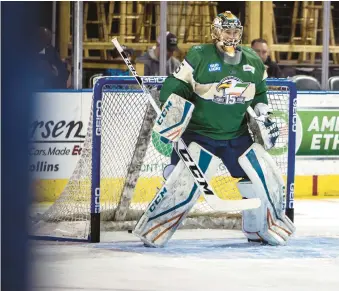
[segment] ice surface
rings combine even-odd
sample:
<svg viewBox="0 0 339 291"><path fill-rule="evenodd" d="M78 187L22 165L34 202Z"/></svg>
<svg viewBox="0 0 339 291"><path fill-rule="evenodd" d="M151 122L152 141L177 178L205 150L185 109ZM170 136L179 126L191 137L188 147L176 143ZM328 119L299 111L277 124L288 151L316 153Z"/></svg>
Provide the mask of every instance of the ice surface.
<svg viewBox="0 0 339 291"><path fill-rule="evenodd" d="M179 230L167 246L161 249L145 248L141 242L131 234L124 232L103 233L101 244L34 242L33 252L35 260L32 264L34 290L69 290L128 291L137 290L148 291L201 290L205 291L226 290L288 290L303 291L317 290L326 291L339 290L339 200L329 200L295 201L295 219L297 230L295 237L291 239L288 245L283 247L273 247L247 243L240 231L222 230Z"/></svg>

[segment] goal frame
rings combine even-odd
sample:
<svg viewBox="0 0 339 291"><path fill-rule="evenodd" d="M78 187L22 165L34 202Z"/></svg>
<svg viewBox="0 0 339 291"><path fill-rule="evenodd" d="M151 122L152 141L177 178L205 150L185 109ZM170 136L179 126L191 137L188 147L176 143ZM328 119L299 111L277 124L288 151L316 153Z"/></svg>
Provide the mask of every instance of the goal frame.
<svg viewBox="0 0 339 291"><path fill-rule="evenodd" d="M138 85L133 76L129 77L102 77L97 80L93 89L93 116L92 131L93 135L92 140L92 178L91 185L90 226L89 241L94 243L96 242L100 242L100 181L101 159L101 120L102 114L101 107L103 94L102 93L104 86L111 85ZM286 195L286 214L293 222L294 218L294 190L295 168L296 129L296 119L297 93L295 83L286 79L267 79L267 86L288 87L289 89L289 96L290 96L288 109L289 113L288 120L288 131L287 172ZM162 85L166 78L161 76L151 77L153 76L142 76L143 84L153 86L158 85Z"/></svg>

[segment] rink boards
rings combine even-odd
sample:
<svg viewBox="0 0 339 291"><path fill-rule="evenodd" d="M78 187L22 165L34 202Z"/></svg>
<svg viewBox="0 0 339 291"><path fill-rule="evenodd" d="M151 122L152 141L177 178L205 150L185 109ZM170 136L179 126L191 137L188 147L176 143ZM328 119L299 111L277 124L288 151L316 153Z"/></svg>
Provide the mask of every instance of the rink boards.
<svg viewBox="0 0 339 291"><path fill-rule="evenodd" d="M90 112L92 92L88 90L80 91L59 91L38 93L35 97L37 109L33 117L30 134L32 139L29 148L29 154L32 159L28 170L36 182L34 186L37 190L36 200L41 202L46 201L51 202L55 200L62 191L72 173L79 158L86 134ZM308 197L328 197L339 196L339 92L299 92L297 110L298 125L297 130L297 150L296 171L295 194L296 198ZM146 174L151 172L160 175L165 164L154 164L145 162L140 172ZM158 183L157 177L147 183ZM117 180L122 178L116 176Z"/></svg>

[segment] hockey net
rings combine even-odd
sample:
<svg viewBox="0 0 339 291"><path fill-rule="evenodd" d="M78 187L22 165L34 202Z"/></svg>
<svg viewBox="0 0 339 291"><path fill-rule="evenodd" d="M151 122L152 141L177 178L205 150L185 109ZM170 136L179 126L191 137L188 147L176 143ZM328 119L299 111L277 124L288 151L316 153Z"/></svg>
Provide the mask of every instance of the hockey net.
<svg viewBox="0 0 339 291"><path fill-rule="evenodd" d="M94 213L100 213L101 231L131 230L164 181L162 177L163 168L169 164L169 158L172 151L172 146L161 142L159 138L152 130L153 123L156 116L145 95L130 77L110 77L100 79L94 89L92 111L81 156L67 185L54 204L43 213L34 218L33 233L36 236L64 238L90 239L94 226L91 222ZM291 95L290 81L268 81L269 90L268 97L270 106L273 112L273 120L278 123L280 134L275 147L270 153L276 161L289 184L293 183L294 175L294 150L289 149L294 142L291 138L293 132L290 114L291 104L296 97ZM183 226L191 228L240 228L240 213L216 213L201 197L191 211ZM227 169L220 160L220 167L211 184L217 195L224 199L242 199L235 184L238 180L231 177ZM161 77L153 78L144 78L144 83L148 85L153 96L157 100L161 86L165 78ZM98 172L94 171L94 167L101 168Z"/></svg>

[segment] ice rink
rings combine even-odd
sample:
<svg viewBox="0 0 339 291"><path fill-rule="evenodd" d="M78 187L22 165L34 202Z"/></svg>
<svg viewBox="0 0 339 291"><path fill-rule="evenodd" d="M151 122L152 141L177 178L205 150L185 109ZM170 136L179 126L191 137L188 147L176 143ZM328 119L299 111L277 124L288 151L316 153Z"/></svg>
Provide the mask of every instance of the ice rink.
<svg viewBox="0 0 339 291"><path fill-rule="evenodd" d="M261 290L308 291L313 290L330 291L339 290L339 199L329 199L325 200L296 200L295 205L295 221L298 231L286 247L273 247L247 243L241 231L229 230L179 230L167 246L161 249L145 248L141 242L131 234L126 232L104 233L101 244L42 242L33 242L33 258L31 266L34 290L59 290L72 291L76 290L95 291L129 291L136 290L149 291L200 290L205 291L228 290Z"/></svg>

